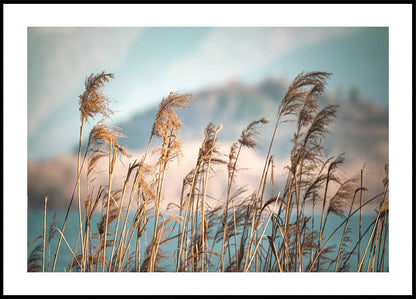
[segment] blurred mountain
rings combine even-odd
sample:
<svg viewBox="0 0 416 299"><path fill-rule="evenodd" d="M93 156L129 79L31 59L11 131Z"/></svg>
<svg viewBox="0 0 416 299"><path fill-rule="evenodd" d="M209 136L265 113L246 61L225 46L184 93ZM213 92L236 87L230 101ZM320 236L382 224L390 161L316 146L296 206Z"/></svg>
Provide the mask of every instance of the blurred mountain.
<svg viewBox="0 0 416 299"><path fill-rule="evenodd" d="M216 125L223 124L223 128L220 132L218 138L219 142L224 141L234 142L238 140L242 130L251 122L264 117L271 122L261 127L259 143L263 151L267 149L271 136L278 107L286 92L289 82L270 78L257 85L251 86L239 81L232 81L222 86L206 89L196 93L195 98L186 110L179 110L178 114L184 125L180 135L184 141L191 140L203 140L204 130L210 121ZM319 101L321 109L330 104L339 105L336 121L328 127L332 133L328 135L325 145L328 153L336 155L346 151L352 159L360 157L364 160L372 159L377 160L387 159L386 153L380 153L387 150L388 136L388 107L383 107L374 100L362 98L356 88L352 88L347 94L341 92L333 93L325 93ZM157 107L137 114L127 121L117 125L128 138L119 140L121 144L132 150L144 148L149 138ZM287 123L280 125L277 136L285 141L278 144L275 150L277 155L286 156L291 147L290 139L293 135L293 125ZM383 149L378 148L379 144L383 146Z"/></svg>
<svg viewBox="0 0 416 299"><path fill-rule="evenodd" d="M183 140L199 139L203 138L204 130L207 125L212 121L216 126L223 122L223 128L220 134L222 140L236 140L239 136L241 130L251 122L265 116L272 116L274 111L276 111L279 101L284 94L284 85L279 81L268 80L257 86L250 86L238 81L233 81L223 86L203 90L195 94L195 99L190 104L188 109L178 111L178 115L184 124L184 128L181 131L181 136ZM158 107L153 108L135 115L128 121L117 125L128 138L121 141L125 146L131 149L144 147L148 139Z"/></svg>

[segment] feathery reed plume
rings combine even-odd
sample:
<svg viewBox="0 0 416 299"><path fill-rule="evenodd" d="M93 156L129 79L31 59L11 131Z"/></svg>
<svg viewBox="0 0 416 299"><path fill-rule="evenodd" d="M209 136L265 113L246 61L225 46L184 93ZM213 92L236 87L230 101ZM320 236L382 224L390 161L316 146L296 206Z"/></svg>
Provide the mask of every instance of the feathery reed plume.
<svg viewBox="0 0 416 299"><path fill-rule="evenodd" d="M118 149L121 154L127 156L131 156L126 149L118 144L117 138L125 138L126 136L118 131L121 129L117 127L112 127L104 123L100 123L93 127L89 135L89 140L88 142L91 148L96 147L100 150L106 145L112 144L111 145ZM96 155L92 155L91 157L89 169L94 166L98 159L102 157L102 152L96 151Z"/></svg>
<svg viewBox="0 0 416 299"><path fill-rule="evenodd" d="M227 163L228 176L229 178L233 176L233 173L236 173L236 160L238 159L237 156L239 152L239 143L233 143L231 147L230 146L230 151L228 155L228 165ZM235 174L234 175L235 177Z"/></svg>
<svg viewBox="0 0 416 299"><path fill-rule="evenodd" d="M109 118L114 112L107 106L111 101L107 96L102 93L102 89L105 83L114 78L114 74L110 73L105 73L104 71L98 74L90 74L85 81L85 89L84 93L79 96L79 108L81 115L81 121L84 122L88 120L88 118L93 117L97 114L101 114L105 118Z"/></svg>
<svg viewBox="0 0 416 299"><path fill-rule="evenodd" d="M294 115L298 114L304 103L308 103L312 107L316 106L313 102L317 100L321 95L324 92L327 79L332 75L331 73L321 72L311 72L307 74L301 73L295 78L289 87L287 92L280 105L278 109L278 117L283 116L290 115ZM311 87L308 91L307 87Z"/></svg>
<svg viewBox="0 0 416 299"><path fill-rule="evenodd" d="M222 154L219 152L216 142L215 144L216 138L216 134L223 128L221 123L216 129L214 123L210 122L205 129L205 138L203 144L200 149L198 159L198 163L202 165L207 165L210 160L210 164L226 164L227 162L221 158Z"/></svg>
<svg viewBox="0 0 416 299"><path fill-rule="evenodd" d="M157 227L160 201L164 177L168 161L174 158L182 155L182 142L177 132L183 125L176 113L175 109L185 109L194 96L191 94L180 94L177 92L171 92L168 97L163 99L160 104L153 124L151 133L143 156L139 165L143 165L147 156L149 147L154 136L162 138L162 146L154 150L153 153L159 151L161 154L157 164L159 167L159 176L155 181L156 188L157 188L155 196L151 196L155 202L156 207L155 216L155 234ZM140 269L139 243L140 241L138 237L136 245L136 253L135 260L139 262L136 264L138 269ZM147 184L142 186L148 189L144 191L148 194L153 193L153 191L149 189ZM141 191L140 184L137 191L139 195Z"/></svg>
<svg viewBox="0 0 416 299"><path fill-rule="evenodd" d="M345 162L344 153L343 153L339 155L338 155L336 159L331 162L328 167L327 178L328 181L331 180L331 179L339 182L339 181L335 175L334 177L334 173L337 168L342 164Z"/></svg>
<svg viewBox="0 0 416 299"><path fill-rule="evenodd" d="M309 183L307 188L304 194L304 202L314 200L319 196L319 191L323 183L326 179L326 175L324 174L319 174L314 180Z"/></svg>
<svg viewBox="0 0 416 299"><path fill-rule="evenodd" d="M303 139L299 139L302 137L303 133L300 132L301 126L300 121L294 140L295 145L291 153L291 162L290 171L294 176L297 205L299 205L299 198L300 186L297 184L298 180L302 184L302 175L307 174L312 170L316 168L321 161L322 151L323 150L322 141L325 136L329 131L327 127L334 120L336 112L338 106L334 105L330 105L319 111L315 116L310 115L311 118L307 120L310 125L308 129L304 134ZM306 121L302 122L306 125ZM295 178L299 175L299 179ZM297 206L297 210L299 210L299 206ZM301 119L301 114L298 118ZM303 201L302 206L305 205Z"/></svg>
<svg viewBox="0 0 416 299"><path fill-rule="evenodd" d="M97 148L90 152L90 157L88 162L87 175L88 181L95 168L95 167L100 160L107 155L107 152L104 152L101 148ZM93 180L92 178L91 182Z"/></svg>
<svg viewBox="0 0 416 299"><path fill-rule="evenodd" d="M264 118L259 119L261 120L254 121L249 124L242 132L240 137L238 141L241 145L250 148L254 148L258 146L257 141L258 138L259 140L259 133L256 127L259 124L266 124L270 121Z"/></svg>
<svg viewBox="0 0 416 299"><path fill-rule="evenodd" d="M264 209L272 203L276 201L282 200L281 199L281 198L277 196L273 196L267 201L266 201L260 211L260 213L263 212Z"/></svg>
<svg viewBox="0 0 416 299"><path fill-rule="evenodd" d="M140 187L140 191L142 192L144 197L147 199L155 200L156 199L156 195L153 189L153 184L148 183L149 179L146 179L150 177L150 181L154 180L156 176L156 169L154 165L145 163L139 163L138 174L138 183Z"/></svg>
<svg viewBox="0 0 416 299"><path fill-rule="evenodd" d="M172 92L165 98L163 98L160 104L153 124L151 136L156 136L161 138L162 142L162 146L153 150L153 153L160 151L161 154L158 162L160 170L160 174L158 180L158 184L157 191L158 201L160 201L160 195L162 188L165 173L167 165L167 162L174 158L182 155L182 143L180 137L177 133L183 126L183 124L177 115L176 110L179 109L186 109L190 102L195 97L191 94L181 94L177 92ZM155 218L156 223L155 230L157 225L157 218Z"/></svg>
<svg viewBox="0 0 416 299"><path fill-rule="evenodd" d="M164 98L159 105L158 109L152 129L152 135L154 135L163 138L168 138L170 134L169 130L178 131L183 125L183 124L177 115L175 109L186 109L190 102L195 97L191 94L181 94L177 92L171 92L168 97Z"/></svg>
<svg viewBox="0 0 416 299"><path fill-rule="evenodd" d="M292 151L291 160L291 172L296 174L296 168L301 164L301 168L309 162L313 168L319 160L320 162L319 158L322 154L322 141L326 134L329 133L328 126L333 121L336 116L336 112L338 107L337 105L329 105L317 113L315 117L311 120L309 129L305 133L304 137L299 147L297 147L297 143Z"/></svg>
<svg viewBox="0 0 416 299"><path fill-rule="evenodd" d="M33 248L28 258L27 263L27 272L37 272L42 271L42 257L43 259L42 252L42 243L40 243ZM38 239L43 237L39 236Z"/></svg>
<svg viewBox="0 0 416 299"><path fill-rule="evenodd" d="M337 191L330 200L329 203L326 219L330 213L336 214L340 217L345 217L345 210L348 206L349 201L352 200L354 194L357 189L358 176L354 176L341 184Z"/></svg>

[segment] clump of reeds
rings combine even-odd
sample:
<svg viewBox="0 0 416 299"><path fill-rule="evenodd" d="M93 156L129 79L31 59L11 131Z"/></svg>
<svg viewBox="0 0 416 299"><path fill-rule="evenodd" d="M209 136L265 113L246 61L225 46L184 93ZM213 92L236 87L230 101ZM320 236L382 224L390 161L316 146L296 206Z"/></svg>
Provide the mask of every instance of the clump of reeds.
<svg viewBox="0 0 416 299"><path fill-rule="evenodd" d="M127 150L119 143L118 138L125 137L118 128L106 124L113 112L109 107L111 100L101 91L105 83L114 78L113 74L103 72L96 75L92 74L85 79L85 90L78 100L81 120L76 182L61 230L52 219L47 239L46 220L47 199L45 205L43 234L36 241L42 239L43 243L35 246L28 257L28 271L54 271L62 238L71 252L71 261L66 271L150 272L167 270L162 263L167 260L179 271L203 272L214 271L247 272L251 271L278 272L328 271L333 266L334 271L385 271L388 233L388 165L382 192L364 203L363 167L359 176L343 179L340 170L344 160L344 154L329 158L324 155L324 139L336 117L338 107L332 104L320 109L318 101L331 74L324 72L301 73L291 83L277 110L273 131L256 190L249 190L244 186L238 186L236 178L240 174L243 161L239 160L242 149L257 150L262 125L269 123L264 117L248 124L226 156L217 149L222 125L207 124L193 169L183 178L180 198L167 204L176 207L176 214L169 217L161 209L165 180L169 162L182 156L182 142L179 134L183 124L177 114L177 110L186 109L195 96L191 94L170 93L159 105L143 157L129 164L121 187L113 187L113 176L118 154L129 157ZM286 179L282 186L275 183L275 158L270 150L277 143L278 128L287 121L295 124ZM215 173L215 168L225 168L227 175L226 192L215 207L208 202L210 174ZM79 233L76 244L68 244L65 235L65 227L72 202L76 192L78 196ZM375 200L381 200L375 219L364 231L361 220L363 208ZM96 170L98 162L108 157L107 185L96 188L92 183L98 174ZM90 132L82 159L81 144L83 125L98 114L103 117ZM84 213L82 213L80 176L87 160L87 192L83 201ZM52 267L50 261L51 240L57 231L59 239ZM360 212L359 232L354 232L349 225L351 217ZM336 228L327 228L327 221L331 216L343 219ZM147 161L150 146L156 138L160 142L151 152L152 160ZM329 243L338 231L342 231L340 239L334 246ZM176 244L173 254L163 250L166 244ZM348 268L353 256L357 258L357 269ZM352 247L351 235L358 234L358 242ZM91 225L93 217L101 217L96 227ZM358 194L360 198L358 208L354 207ZM49 248L46 260L46 238ZM306 213L308 206L313 210L311 214ZM153 223L153 229L148 228L148 223Z"/></svg>

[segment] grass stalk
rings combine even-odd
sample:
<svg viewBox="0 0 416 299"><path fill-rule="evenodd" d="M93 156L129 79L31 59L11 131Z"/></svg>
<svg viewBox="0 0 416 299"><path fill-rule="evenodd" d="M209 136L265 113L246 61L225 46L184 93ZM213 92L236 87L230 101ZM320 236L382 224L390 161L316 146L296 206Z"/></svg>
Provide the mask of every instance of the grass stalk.
<svg viewBox="0 0 416 299"><path fill-rule="evenodd" d="M82 272L83 270L83 266L82 268L84 256L84 246L82 228L82 223L81 202L81 185L79 181L78 183L78 202L79 222L79 228L81 244L81 266L80 271ZM80 176L81 171L80 166L81 152L81 146L82 136L84 121L82 121L81 124L80 128L79 141L78 153L77 164L77 176Z"/></svg>
<svg viewBox="0 0 416 299"><path fill-rule="evenodd" d="M230 174L227 190L227 196L225 208L224 225L223 240L222 240L221 261L220 259L221 265L221 272L225 271L224 270L224 264L225 244L226 238L228 234L228 209L231 192L231 189L237 162L238 159L241 151L242 145L240 142L239 146L234 163L233 164L231 175Z"/></svg>
<svg viewBox="0 0 416 299"><path fill-rule="evenodd" d="M80 176L86 159L87 151L84 154L79 173L77 175L76 183L73 189L70 201L67 208L63 224L61 231L60 238L59 237L57 248L55 254L53 263L52 272L56 271L55 270L58 254L59 254L60 246L65 229L70 209L72 205L75 194L75 193L80 182Z"/></svg>
<svg viewBox="0 0 416 299"><path fill-rule="evenodd" d="M127 186L132 170L132 165L129 165L128 171L126 177L123 187L119 208L116 225L114 236L113 244L110 258L108 272L111 272L112 262L114 253L115 245L117 240L117 236L119 224L120 219L123 205L123 202ZM127 212L126 219L127 219L128 214ZM132 164L135 165L135 163Z"/></svg>
<svg viewBox="0 0 416 299"><path fill-rule="evenodd" d="M359 228L358 254L357 255L358 259L358 263L357 263L358 265L360 261L361 251L361 245L360 241L361 239L362 221L362 209L360 209L360 213ZM363 173L364 167L363 167L360 172L360 188L362 188L363 188ZM360 192L360 206L361 208L362 202L363 197L362 196L363 190L361 189Z"/></svg>
<svg viewBox="0 0 416 299"><path fill-rule="evenodd" d="M355 210L335 228L332 233L327 239L325 243L320 247L318 252L316 254L309 268L309 272L311 272L317 260L325 247L335 234L341 227L343 227L347 220L353 216L356 212L376 199L380 197L383 193L381 193L377 195L366 201L365 203Z"/></svg>
<svg viewBox="0 0 416 299"><path fill-rule="evenodd" d="M256 255L257 250L261 242L265 232L268 226L268 222L269 223L272 216L277 203L277 199L274 203L274 204L269 216L265 225L262 233L260 237L254 250L254 252L251 258L249 263L247 265L244 271L244 272L248 272L248 270L253 260L253 259ZM279 195L276 197L278 198L280 194L279 192Z"/></svg>
<svg viewBox="0 0 416 299"><path fill-rule="evenodd" d="M203 192L201 211L201 236L202 240L201 251L202 252L201 259L201 271L204 272L204 266L205 246L204 242L205 234L205 205L207 188L210 166L216 140L218 132L222 129L222 124L220 124L217 128L214 135L211 148L210 151L207 166Z"/></svg>
<svg viewBox="0 0 416 299"><path fill-rule="evenodd" d="M105 256L106 256L107 238L109 226L108 219L109 221L109 215L110 201L111 195L112 179L115 161L116 153L116 147L113 151L112 144L112 143L110 140L109 147L109 153L108 151L109 159L109 168L108 193L106 211L106 220L104 234L103 252L102 263L102 270L100 271L104 272L105 267L106 263Z"/></svg>
<svg viewBox="0 0 416 299"><path fill-rule="evenodd" d="M135 190L137 187L139 180L140 175L139 170L137 170L132 189L130 196L126 213L126 216L124 222L123 227L120 238L120 243L122 239L124 237L128 219L128 217L135 192ZM120 245L119 247L118 254L116 255L120 256L121 252ZM120 269L120 264L119 267Z"/></svg>
<svg viewBox="0 0 416 299"><path fill-rule="evenodd" d="M234 229L234 235L235 249L235 253L236 263L235 261L236 267L238 264L238 256L237 239L237 231L235 211L235 207L234 200L232 200L233 215ZM230 262L231 264L231 259Z"/></svg>
<svg viewBox="0 0 416 299"><path fill-rule="evenodd" d="M45 268L45 251L46 233L46 216L47 206L48 196L45 196L44 203L44 213L43 230L43 246L42 263L42 272L44 272Z"/></svg>
<svg viewBox="0 0 416 299"><path fill-rule="evenodd" d="M195 185L200 166L202 162L204 157L201 157L202 153L202 149L203 149L206 143L208 138L208 133L207 135L206 133L205 138L199 151L198 158L195 168L190 189L188 196L183 227L182 231L180 234L181 242L180 240L180 245L178 249L178 257L176 271L178 272L180 268L182 257L181 255L183 247L185 234L185 231L187 236L187 222L191 206L191 200L194 196Z"/></svg>
<svg viewBox="0 0 416 299"><path fill-rule="evenodd" d="M321 217L319 234L318 247L318 251L322 250L321 249L321 244L323 232L325 225L323 224L324 220L325 211L327 195L329 182L330 180L329 175L330 177L330 170L328 169L326 180L324 195L323 200ZM319 259L318 257L317 268L318 273L319 271ZM325 214L328 215L328 214L329 213Z"/></svg>
<svg viewBox="0 0 416 299"><path fill-rule="evenodd" d="M344 227L343 235L342 235L336 260L336 263L334 272L337 272L338 266L339 261L342 249L344 239L346 234L347 228L352 210L355 199L356 194L359 189L357 189L354 194L349 211L347 220ZM363 209L360 209L360 214L362 210ZM362 190L359 191L362 192Z"/></svg>
<svg viewBox="0 0 416 299"><path fill-rule="evenodd" d="M374 226L373 224L373 229L369 239L367 243L366 249L365 250L363 254L363 256L358 266L357 272L361 272L362 267L366 256L367 251L369 247L370 243L373 239L374 233L376 228L378 224L379 216L381 214L378 214Z"/></svg>

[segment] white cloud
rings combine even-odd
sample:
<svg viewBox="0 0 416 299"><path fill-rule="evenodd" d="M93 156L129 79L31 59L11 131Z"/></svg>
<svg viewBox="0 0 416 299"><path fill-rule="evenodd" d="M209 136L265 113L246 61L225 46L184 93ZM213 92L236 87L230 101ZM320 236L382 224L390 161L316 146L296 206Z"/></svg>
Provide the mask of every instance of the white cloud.
<svg viewBox="0 0 416 299"><path fill-rule="evenodd" d="M76 174L76 155L69 154L43 163L29 163L28 174L28 182L30 200L40 202L43 198L40 194L48 194L53 201L65 199L69 200ZM179 205L183 179L195 166L199 148L202 141L192 140L183 144L183 157L179 160L173 160L168 166L164 182L161 208L166 209L171 204ZM232 192L243 186L246 190L236 201L242 200L258 190L259 181L264 165L265 157L254 150L243 148L240 154L237 166L239 170L234 182ZM216 165L211 169L207 189L206 203L212 207L224 202L227 192L227 165ZM369 190L364 193L364 202L383 191L382 181L384 174L375 163L366 163L364 175L364 186ZM131 152L131 157L118 157L113 176L113 190L121 189L123 185L129 164L141 159L143 152ZM287 167L290 163L289 156L274 158L274 176L275 184L272 191L274 196L283 191L283 187L286 181L288 172ZM94 181L90 187L95 186L95 190L108 184L108 160L103 158L96 165L93 175ZM358 175L363 164L359 162L351 162L342 166L337 173L343 179ZM224 155L222 159L226 160L232 143L219 141L217 144L219 152ZM328 190L329 198L337 191L338 185L332 183ZM158 154L147 156L146 163L154 165ZM376 201L365 208L365 212L372 212L380 202ZM84 170L81 185L86 187L86 179ZM61 207L65 208L67 203L60 202ZM126 192L126 198L130 197L130 191ZM128 186L132 184L131 178ZM128 199L123 203L127 205ZM268 187L270 180L268 176Z"/></svg>
<svg viewBox="0 0 416 299"><path fill-rule="evenodd" d="M82 87L82 80L90 73L104 70L110 72L120 64L126 56L131 43L141 34L143 28L109 28L79 27L75 28L65 27L54 28L50 27L35 28L28 29L28 45L29 63L34 66L28 68L28 126L29 134L33 133L44 118L66 100L71 93Z"/></svg>

